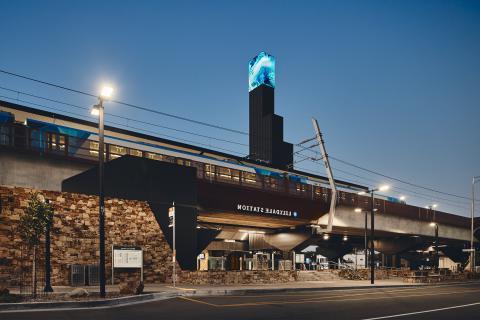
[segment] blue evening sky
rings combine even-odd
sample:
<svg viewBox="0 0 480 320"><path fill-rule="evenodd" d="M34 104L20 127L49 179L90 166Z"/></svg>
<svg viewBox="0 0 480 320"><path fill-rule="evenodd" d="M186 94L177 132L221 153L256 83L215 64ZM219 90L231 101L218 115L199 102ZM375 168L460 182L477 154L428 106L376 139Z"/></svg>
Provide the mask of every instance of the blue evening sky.
<svg viewBox="0 0 480 320"><path fill-rule="evenodd" d="M319 120L330 155L385 174L443 191L469 197L472 175L480 175L480 1L104 1L16 1L0 0L0 68L78 89L95 93L103 81L114 84L116 99L179 115L248 132L248 61L263 49L276 57L276 112L285 118L285 140L294 143L313 136L310 116ZM407 186L332 160L335 177L370 185L388 181L394 188L388 194L392 196L407 195L407 202L423 206L437 202L440 210L469 215L469 201ZM247 143L247 137L136 110L109 103L108 112L210 136ZM86 106L93 104L95 100L0 74L0 86ZM109 117L113 122L140 129L225 149L244 155L249 152L246 147ZM32 98L0 89L0 95L88 116L88 112ZM320 164L302 162L297 166L325 173Z"/></svg>

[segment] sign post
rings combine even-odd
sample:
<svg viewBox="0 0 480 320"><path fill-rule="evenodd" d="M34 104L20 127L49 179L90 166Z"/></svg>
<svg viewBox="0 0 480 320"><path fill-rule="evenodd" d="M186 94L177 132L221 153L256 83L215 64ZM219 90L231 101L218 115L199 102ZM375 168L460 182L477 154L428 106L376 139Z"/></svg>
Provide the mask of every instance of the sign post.
<svg viewBox="0 0 480 320"><path fill-rule="evenodd" d="M173 201L172 207L169 208L169 213L168 211L169 219L169 227L173 227L173 235L172 239L173 245L173 253L172 258L173 270L172 279L174 288L176 285L176 251L175 240L176 236L175 233L176 229L175 222L175 204Z"/></svg>
<svg viewBox="0 0 480 320"><path fill-rule="evenodd" d="M114 268L137 268L141 269L141 281L143 284L143 251L141 247L133 246L112 246L112 284L114 284Z"/></svg>

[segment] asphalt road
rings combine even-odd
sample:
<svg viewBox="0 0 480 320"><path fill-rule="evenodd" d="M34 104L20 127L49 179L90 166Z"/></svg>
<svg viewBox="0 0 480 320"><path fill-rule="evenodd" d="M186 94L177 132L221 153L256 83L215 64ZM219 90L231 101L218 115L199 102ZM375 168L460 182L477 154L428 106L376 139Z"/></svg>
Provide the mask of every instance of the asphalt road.
<svg viewBox="0 0 480 320"><path fill-rule="evenodd" d="M185 319L227 319L231 320L264 319L387 319L480 319L480 283L459 284L409 288L382 288L326 291L309 291L269 294L258 294L237 296L185 297L105 309L67 310L12 313L0 313L0 319L46 319L91 320L95 319L112 320Z"/></svg>

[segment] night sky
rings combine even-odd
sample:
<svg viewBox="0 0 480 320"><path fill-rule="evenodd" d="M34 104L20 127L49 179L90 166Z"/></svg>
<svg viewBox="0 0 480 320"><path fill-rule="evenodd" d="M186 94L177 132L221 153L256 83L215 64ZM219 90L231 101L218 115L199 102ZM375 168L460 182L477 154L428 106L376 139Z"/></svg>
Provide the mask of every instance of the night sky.
<svg viewBox="0 0 480 320"><path fill-rule="evenodd" d="M380 173L440 191L469 198L472 175L480 175L480 1L88 1L16 1L0 0L0 68L96 94L103 82L115 86L115 99L241 131L248 131L248 61L262 50L276 56L276 113L284 117L286 141L297 143L314 135L310 120L313 115L318 119L331 156ZM117 126L127 126L131 129L213 148L221 148L238 155L248 155L248 147L197 136L201 134L247 144L248 136L190 123L110 103L106 107L110 113L192 132L188 134L107 116ZM371 186L387 182L394 188L386 194L397 197L405 194L408 203L424 206L437 202L439 210L470 216L470 200L414 187L332 160L334 177ZM87 107L95 103L95 99L0 74L0 86ZM41 104L53 111L85 118L90 116L87 111L0 89L0 98L26 105ZM297 164L298 168L325 174L322 164L305 161Z"/></svg>

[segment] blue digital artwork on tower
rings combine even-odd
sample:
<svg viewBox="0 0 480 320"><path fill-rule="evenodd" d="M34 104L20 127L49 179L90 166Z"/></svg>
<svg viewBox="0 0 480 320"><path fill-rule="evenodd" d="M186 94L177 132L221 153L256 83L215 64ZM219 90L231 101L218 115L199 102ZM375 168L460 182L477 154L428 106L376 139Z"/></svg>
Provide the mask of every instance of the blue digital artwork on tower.
<svg viewBox="0 0 480 320"><path fill-rule="evenodd" d="M275 58L265 52L261 52L249 62L249 92L262 84L275 88Z"/></svg>

